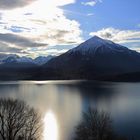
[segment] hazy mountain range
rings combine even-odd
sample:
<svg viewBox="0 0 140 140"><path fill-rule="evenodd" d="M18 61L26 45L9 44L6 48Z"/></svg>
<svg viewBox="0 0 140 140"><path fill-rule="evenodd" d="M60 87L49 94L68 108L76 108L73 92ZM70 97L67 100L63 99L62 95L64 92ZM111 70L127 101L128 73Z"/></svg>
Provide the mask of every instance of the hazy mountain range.
<svg viewBox="0 0 140 140"><path fill-rule="evenodd" d="M44 57L39 57L35 59L24 57L19 57L15 55L12 55L0 60L1 63L0 68L0 78L3 80L7 79L9 80L18 79L25 80L23 79L40 80L46 80L50 79L53 80L72 79L76 79L97 80L101 80L124 81L140 81L140 53L129 49L128 48L115 43L111 41L102 39L96 36L88 40L76 47L61 55L56 57L52 56Z"/></svg>
<svg viewBox="0 0 140 140"><path fill-rule="evenodd" d="M29 57L24 57L26 56L22 57L18 57L20 56L13 54L9 54L11 55L4 55L0 56L0 64L4 64L9 63L7 64L12 63L30 63L38 65L42 65L46 63L51 59L54 57L56 57L51 55L50 55L46 57L45 56L41 56L37 57L34 59L33 59Z"/></svg>

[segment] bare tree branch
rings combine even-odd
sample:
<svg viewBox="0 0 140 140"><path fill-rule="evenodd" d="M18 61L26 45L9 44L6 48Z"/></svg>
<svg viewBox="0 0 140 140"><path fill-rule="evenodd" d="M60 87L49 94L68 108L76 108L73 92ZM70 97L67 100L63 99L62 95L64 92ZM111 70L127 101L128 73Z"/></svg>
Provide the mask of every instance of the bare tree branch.
<svg viewBox="0 0 140 140"><path fill-rule="evenodd" d="M25 104L25 102L17 100L7 99L0 99L0 140L39 140L41 135L41 130L42 126L40 117L36 111L32 108Z"/></svg>

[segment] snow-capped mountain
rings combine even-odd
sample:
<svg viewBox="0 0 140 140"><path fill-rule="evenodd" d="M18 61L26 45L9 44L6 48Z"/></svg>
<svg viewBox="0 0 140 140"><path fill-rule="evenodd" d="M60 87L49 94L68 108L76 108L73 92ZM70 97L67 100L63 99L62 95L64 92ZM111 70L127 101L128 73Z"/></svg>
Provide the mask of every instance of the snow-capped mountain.
<svg viewBox="0 0 140 140"><path fill-rule="evenodd" d="M18 63L34 63L34 60L32 58L28 57L23 56L25 57L19 57L17 60Z"/></svg>
<svg viewBox="0 0 140 140"><path fill-rule="evenodd" d="M7 55L1 58L0 61L1 64L6 63L12 63L17 62L17 59L21 58L17 55L11 54L9 55Z"/></svg>
<svg viewBox="0 0 140 140"><path fill-rule="evenodd" d="M46 63L55 56L48 55L50 56L44 57L46 56L40 56L34 59L31 59L33 58L22 56L24 57L19 57L18 55L10 54L11 55L7 55L1 58L0 60L0 64L9 64L14 63L18 64L16 63L20 64L25 63L23 64L27 63L25 64L31 64L42 65Z"/></svg>
<svg viewBox="0 0 140 140"><path fill-rule="evenodd" d="M0 58L0 80L31 80L32 79L36 80L40 75L40 70L43 64L47 62L47 61L51 59L50 55L49 57L39 57L35 59L34 59L27 57L20 57L16 55L4 55L4 56Z"/></svg>
<svg viewBox="0 0 140 140"><path fill-rule="evenodd" d="M40 56L34 59L34 63L40 65L42 65L46 63L50 60L56 56L54 56L50 55L46 57L44 56Z"/></svg>
<svg viewBox="0 0 140 140"><path fill-rule="evenodd" d="M25 79L34 80L49 80L47 79L56 80L62 80L66 79L67 80L72 79L105 80L110 80L114 81L117 79L122 81L126 79L128 81L134 80L140 81L140 53L129 49L126 47L120 45L108 40L105 40L96 36L84 42L78 46L59 56L55 57L50 56L46 57L39 57L34 59L26 57L20 57L16 55L12 55L0 57L1 66L0 64L0 79L9 80L9 79L13 80L21 80Z"/></svg>
<svg viewBox="0 0 140 140"><path fill-rule="evenodd" d="M6 57L5 57L0 60L1 64L12 63L33 63L34 62L32 58L26 57L20 57L17 55L10 55Z"/></svg>
<svg viewBox="0 0 140 140"><path fill-rule="evenodd" d="M120 45L108 40L105 40L96 36L94 36L94 37L88 40L81 44L77 47L72 49L65 53L51 60L47 63L44 65L44 69L43 71L45 76L50 78L53 76L54 79L95 79L100 77L100 78L117 75L127 73L135 72L140 71L140 53L137 52L129 49L126 47Z"/></svg>
<svg viewBox="0 0 140 140"><path fill-rule="evenodd" d="M99 52L100 53L118 52L123 52L127 51L128 53L131 52L132 50L130 51L128 48L115 43L109 40L107 40L97 37L99 36L94 36L94 37L88 40L81 44L77 47L69 51L69 53L79 52L83 54L84 55L91 54L89 53L95 54Z"/></svg>

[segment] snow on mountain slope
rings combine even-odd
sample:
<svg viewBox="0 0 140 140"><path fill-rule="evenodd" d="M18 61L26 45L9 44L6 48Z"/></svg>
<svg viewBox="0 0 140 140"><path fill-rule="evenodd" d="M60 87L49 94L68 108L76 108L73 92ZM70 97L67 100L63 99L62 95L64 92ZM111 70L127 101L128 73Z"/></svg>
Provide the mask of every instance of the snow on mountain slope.
<svg viewBox="0 0 140 140"><path fill-rule="evenodd" d="M12 55L14 54L7 56L1 59L1 63L12 63L17 62L17 59L21 58L17 55Z"/></svg>
<svg viewBox="0 0 140 140"><path fill-rule="evenodd" d="M120 52L129 51L129 49L125 47L115 43L109 40L105 40L96 36L93 37L81 44L77 47L69 51L69 53L77 51L82 52L80 53L85 54L89 53L96 54L100 49L100 53L104 53L113 52L113 51L116 52Z"/></svg>
<svg viewBox="0 0 140 140"><path fill-rule="evenodd" d="M34 59L31 59L33 58L22 56L24 57L20 57L17 55L11 54L6 56L5 56L0 59L0 64L4 64L8 63L6 64L11 63L27 63L39 65L42 65L46 63L51 59L55 56L51 56L51 55L44 57L46 56L40 56Z"/></svg>
<svg viewBox="0 0 140 140"><path fill-rule="evenodd" d="M40 65L42 65L46 63L55 56L50 55L46 57L44 56L40 56L34 59L34 63Z"/></svg>
<svg viewBox="0 0 140 140"><path fill-rule="evenodd" d="M46 73L46 77L48 77L52 78L52 76L56 78L65 79L82 79L80 78L87 79L93 79L98 77L102 77L111 76L127 73L135 72L140 71L140 53L137 52L129 49L128 48L115 43L107 40L102 39L96 36L92 38L79 45L78 47L74 48L63 54L59 56L54 58L44 65L44 76Z"/></svg>
<svg viewBox="0 0 140 140"><path fill-rule="evenodd" d="M26 57L19 57L17 60L18 63L33 63L34 62L32 58Z"/></svg>

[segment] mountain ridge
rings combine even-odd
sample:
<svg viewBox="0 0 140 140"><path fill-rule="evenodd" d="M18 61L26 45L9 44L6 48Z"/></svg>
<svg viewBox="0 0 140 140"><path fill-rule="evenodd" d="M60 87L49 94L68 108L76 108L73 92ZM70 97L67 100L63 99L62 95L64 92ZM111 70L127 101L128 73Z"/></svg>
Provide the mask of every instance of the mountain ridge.
<svg viewBox="0 0 140 140"><path fill-rule="evenodd" d="M47 56L40 56L35 58L35 59L29 57L23 56L21 57L17 55L12 54L14 55L8 55L0 59L0 65L3 64L10 64L14 63L15 65L15 63L19 64L20 62L20 64L24 63L28 64L29 62L29 64L42 65L46 63L51 59L54 57L56 57L51 55Z"/></svg>
<svg viewBox="0 0 140 140"><path fill-rule="evenodd" d="M55 79L99 79L103 77L106 78L110 76L114 76L127 73L136 72L140 71L140 53L137 52L115 43L111 41L105 40L96 36L84 42L77 47L72 49L65 53L55 58L50 60L49 62L44 65L44 68L43 73L45 77L53 77Z"/></svg>
<svg viewBox="0 0 140 140"><path fill-rule="evenodd" d="M96 36L82 43L78 46L59 56L55 57L51 57L45 64L37 65L36 65L29 63L18 63L15 61L10 62L12 63L5 63L0 65L0 80L36 80L91 80L114 81L140 81L140 53L137 52L133 50L128 49L128 48L108 40L105 40ZM38 61L39 63L46 57L39 57L40 60Z"/></svg>
<svg viewBox="0 0 140 140"><path fill-rule="evenodd" d="M107 40L97 37L99 36L95 36L82 43L77 47L73 49L69 50L71 51L75 51L82 50L87 51L91 50L89 51L94 51L95 53L95 50L100 48L103 47L102 49L106 49L104 48L111 50L118 51L122 51L121 49L123 49L123 51L126 50L124 51L129 50L128 48L121 45L115 43L109 40Z"/></svg>

